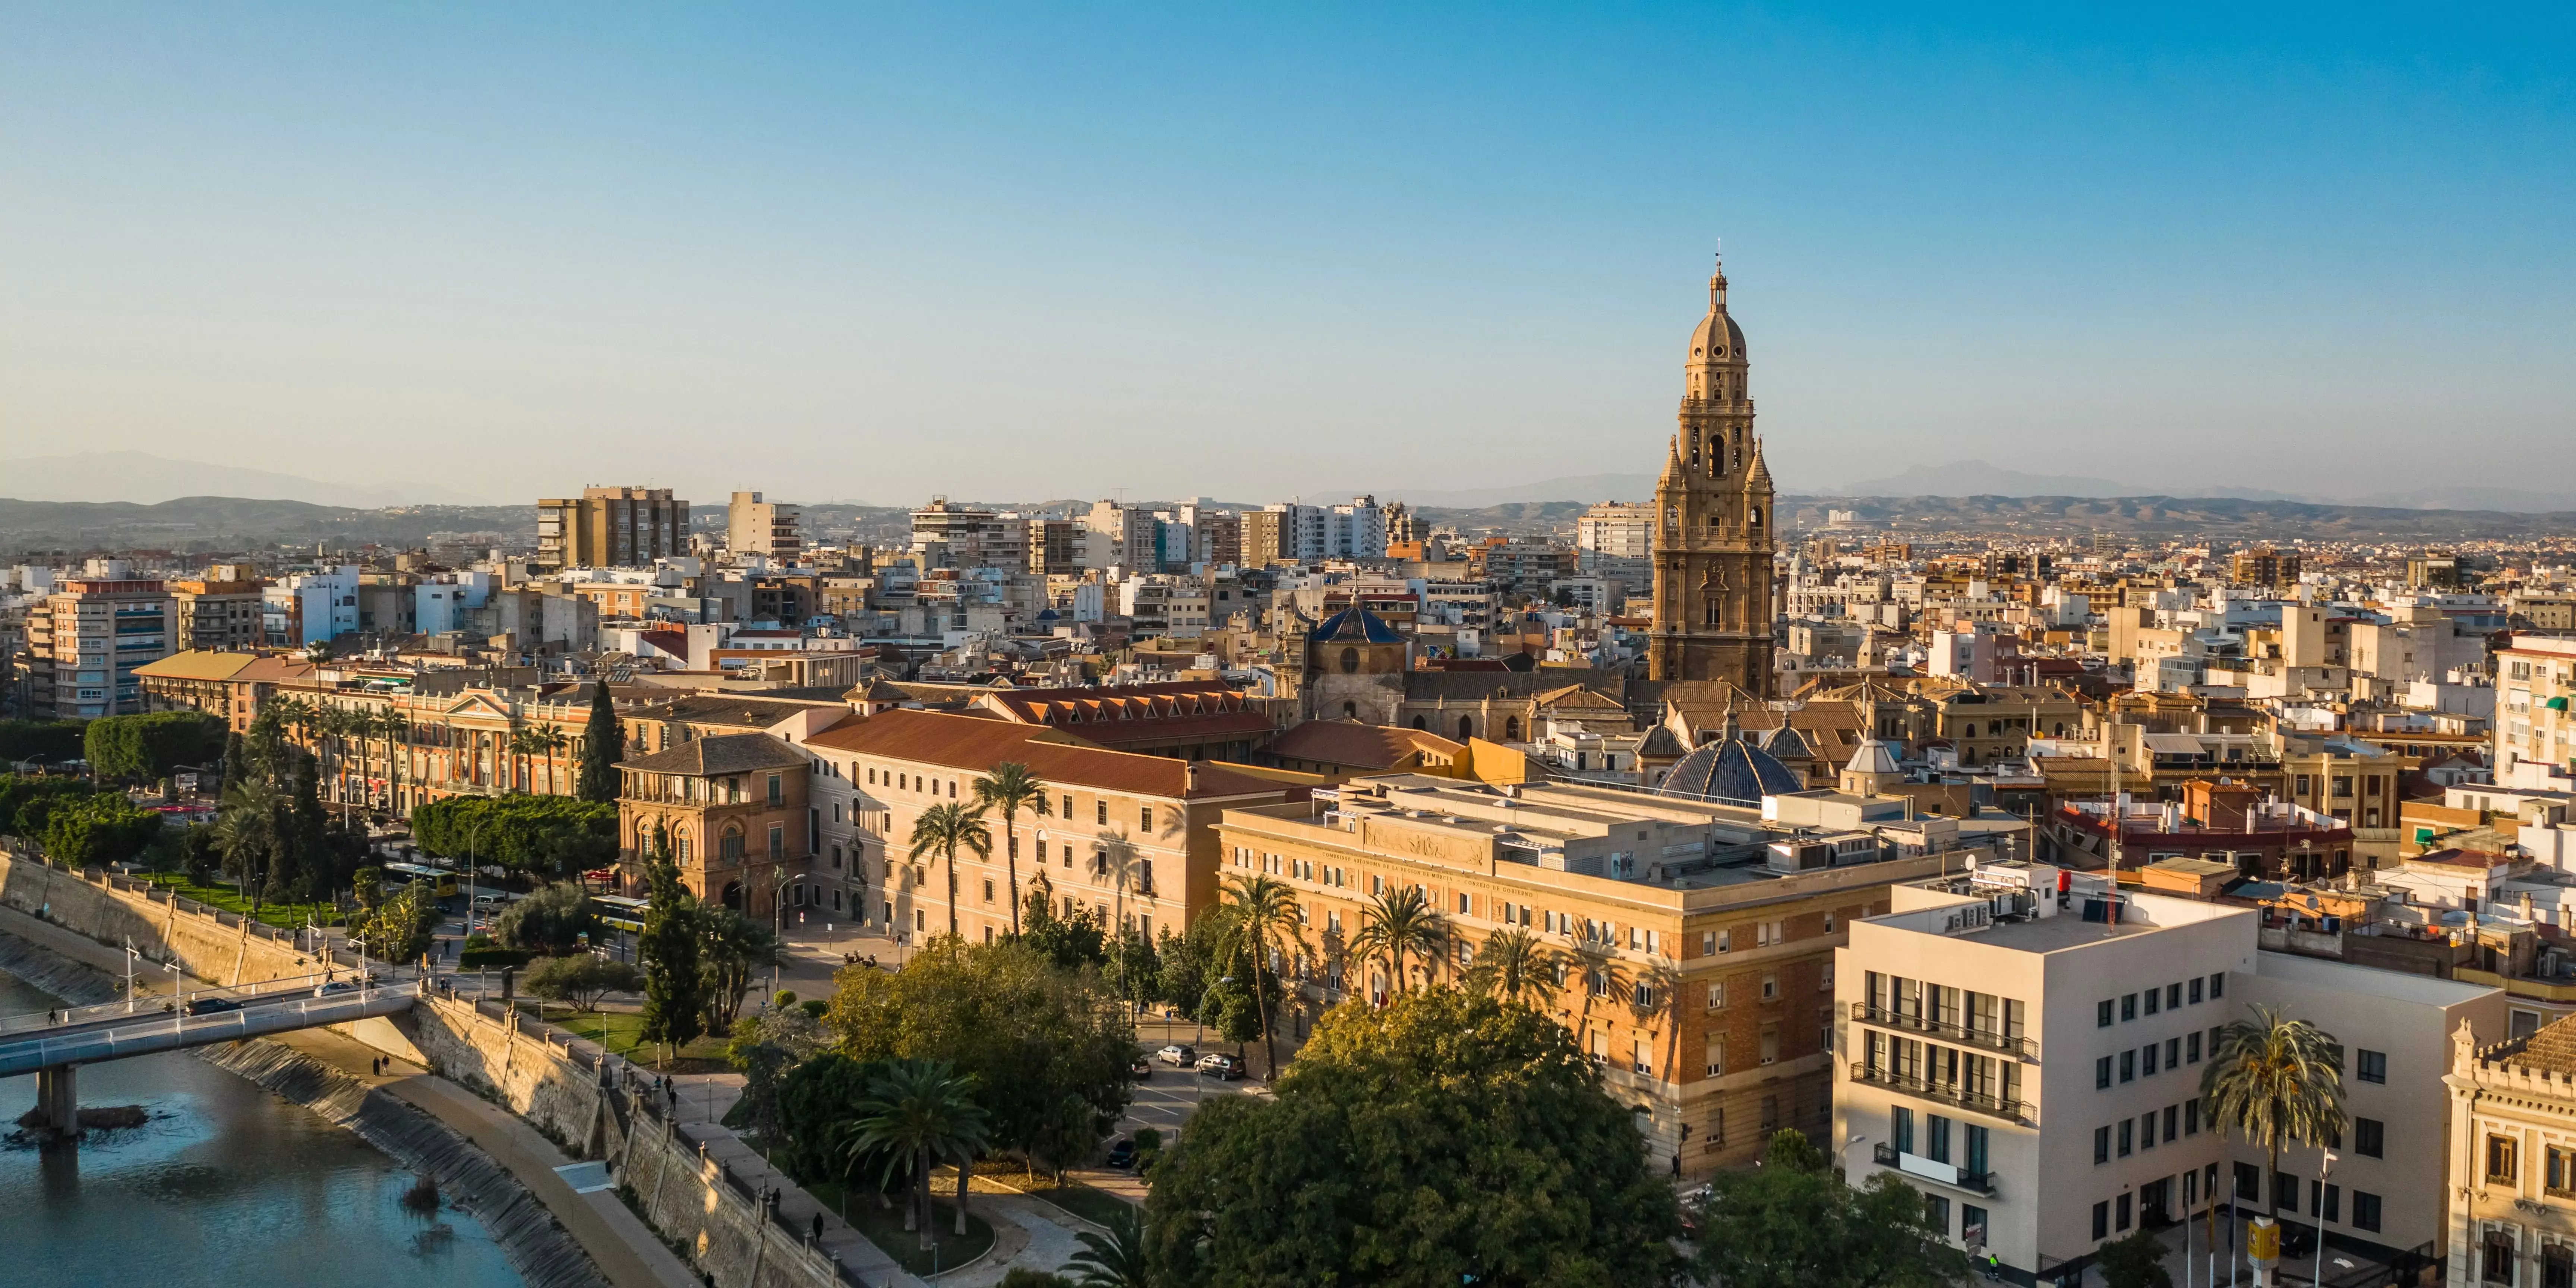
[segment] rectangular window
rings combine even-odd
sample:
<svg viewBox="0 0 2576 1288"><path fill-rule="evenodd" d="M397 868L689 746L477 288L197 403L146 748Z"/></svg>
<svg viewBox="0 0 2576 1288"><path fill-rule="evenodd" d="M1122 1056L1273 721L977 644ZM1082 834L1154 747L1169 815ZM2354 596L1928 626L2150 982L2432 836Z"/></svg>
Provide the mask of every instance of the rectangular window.
<svg viewBox="0 0 2576 1288"><path fill-rule="evenodd" d="M2142 1076L2152 1076L2158 1071L2158 1047L2151 1042L2140 1050Z"/></svg>
<svg viewBox="0 0 2576 1288"><path fill-rule="evenodd" d="M2138 1014L2138 994L2132 993L2125 995L2121 998L2120 1019L2124 1022L2135 1020Z"/></svg>
<svg viewBox="0 0 2576 1288"><path fill-rule="evenodd" d="M2130 1228L2132 1215L2133 1195L2124 1192L2116 1197L2115 1225L2118 1230L2124 1231Z"/></svg>
<svg viewBox="0 0 2576 1288"><path fill-rule="evenodd" d="M1961 1209L1961 1220L1960 1237L1963 1242L1982 1242L1986 1235L1989 1219L1987 1211L1978 1205L1962 1204Z"/></svg>
<svg viewBox="0 0 2576 1288"><path fill-rule="evenodd" d="M2260 1170L2255 1164L2239 1162L2235 1166L2234 1199L2248 1202L2260 1202Z"/></svg>
<svg viewBox="0 0 2576 1288"><path fill-rule="evenodd" d="M1139 821L1141 831L1149 836L1153 833L1153 809L1149 806L1140 807Z"/></svg>
<svg viewBox="0 0 2576 1288"><path fill-rule="evenodd" d="M1706 1075L1712 1077L1720 1076L1725 1073L1725 1047L1723 1035L1711 1035L1706 1040Z"/></svg>
<svg viewBox="0 0 2576 1288"><path fill-rule="evenodd" d="M2576 1192L2576 1151L2556 1146L2548 1146L2545 1151L2545 1189L2554 1194L2565 1195Z"/></svg>
<svg viewBox="0 0 2576 1288"><path fill-rule="evenodd" d="M1965 1130L1965 1153L1964 1170L1973 1174L1983 1174L1989 1170L1989 1128L1970 1124Z"/></svg>
<svg viewBox="0 0 2576 1288"><path fill-rule="evenodd" d="M2354 1191L2352 1195L2352 1224L2356 1229L2375 1233L2381 1231L2381 1197L2367 1192Z"/></svg>
<svg viewBox="0 0 2576 1288"><path fill-rule="evenodd" d="M2384 1158L2384 1123L2379 1120L2358 1117L2354 1120L2356 1153L2373 1158ZM2562 1152L2554 1149L2551 1151L2553 1160Z"/></svg>
<svg viewBox="0 0 2576 1288"><path fill-rule="evenodd" d="M1106 826L1109 822L1109 808L1107 800L1103 799L1096 802L1096 823Z"/></svg>
<svg viewBox="0 0 2576 1288"><path fill-rule="evenodd" d="M2190 1004L2197 1005L2202 1001L2203 980L2194 978L2188 982L2188 999Z"/></svg>
<svg viewBox="0 0 2576 1288"><path fill-rule="evenodd" d="M2184 1135L2197 1135L2200 1128L2201 1101L2196 1098L2184 1103Z"/></svg>
<svg viewBox="0 0 2576 1288"><path fill-rule="evenodd" d="M2512 1137L2501 1135L2490 1135L2486 1138L2485 1165L2485 1177L2490 1183L2513 1184L2518 1181L2517 1157L2517 1143Z"/></svg>
<svg viewBox="0 0 2576 1288"><path fill-rule="evenodd" d="M1951 1135L1952 1121L1943 1115L1929 1114L1926 1118L1925 1145L1924 1156L1936 1162L1949 1162L1951 1154Z"/></svg>
<svg viewBox="0 0 2576 1288"><path fill-rule="evenodd" d="M2095 1080L2097 1090L2109 1088L2112 1084L2112 1056L2101 1056L2096 1060Z"/></svg>
<svg viewBox="0 0 2576 1288"><path fill-rule="evenodd" d="M2160 995L2159 990L2150 988L2144 992L2144 1014L2150 1016L2158 1014L2160 1009Z"/></svg>
<svg viewBox="0 0 2576 1288"><path fill-rule="evenodd" d="M2385 1052L2366 1050L2358 1051L2357 1075L2360 1081L2384 1085L2387 1080L2387 1058Z"/></svg>
<svg viewBox="0 0 2576 1288"><path fill-rule="evenodd" d="M1946 1238L1951 1231L1950 1218L1950 1202L1948 1198L1936 1195L1926 1195L1926 1209L1928 1220L1941 1236Z"/></svg>
<svg viewBox="0 0 2576 1288"><path fill-rule="evenodd" d="M2167 985L2166 994L2166 1010L2177 1009L2182 1005L2183 985L2178 982Z"/></svg>
<svg viewBox="0 0 2576 1288"><path fill-rule="evenodd" d="M2110 1204L2104 1200L2093 1205L2091 1216L2091 1238L2097 1241L2104 1240L2109 1237Z"/></svg>
<svg viewBox="0 0 2576 1288"><path fill-rule="evenodd" d="M2140 1117L2139 1122L2140 1140L2141 1148L2149 1149L2154 1148L2158 1141L2156 1113L2152 1110Z"/></svg>
<svg viewBox="0 0 2576 1288"><path fill-rule="evenodd" d="M1896 1152L1902 1154L1915 1154L1914 1116L1911 1108L1895 1107L1890 1110L1890 1144Z"/></svg>
<svg viewBox="0 0 2576 1288"><path fill-rule="evenodd" d="M2094 1134L2094 1161L2097 1165L2109 1163L2111 1155L2111 1129L2107 1124L2097 1128Z"/></svg>
<svg viewBox="0 0 2576 1288"><path fill-rule="evenodd" d="M2114 1015L2114 1002L2109 999L2104 999L2097 1004L2097 1027L2109 1027L2113 1023Z"/></svg>
<svg viewBox="0 0 2576 1288"><path fill-rule="evenodd" d="M2209 995L2214 1000L2224 997L2225 972L2209 975Z"/></svg>
<svg viewBox="0 0 2576 1288"><path fill-rule="evenodd" d="M785 853L785 827L780 824L771 824L768 829L768 855L773 858L783 857Z"/></svg>
<svg viewBox="0 0 2576 1288"><path fill-rule="evenodd" d="M1706 1005L1709 1010L1723 1009L1725 1003L1725 985L1721 982L1712 982L1706 986Z"/></svg>
<svg viewBox="0 0 2576 1288"><path fill-rule="evenodd" d="M783 804L783 775L775 773L767 775L766 791L768 804L774 807Z"/></svg>
<svg viewBox="0 0 2576 1288"><path fill-rule="evenodd" d="M1717 933L1712 931L1704 931L1701 935L1700 956L1714 955L1719 950ZM1875 986L1873 985L1872 992L1875 998Z"/></svg>
<svg viewBox="0 0 2576 1288"><path fill-rule="evenodd" d="M2127 1157L2132 1154L2135 1146L2135 1120L2123 1118L2116 1126L2117 1143L2116 1152L2119 1157Z"/></svg>
<svg viewBox="0 0 2576 1288"><path fill-rule="evenodd" d="M2171 1070L2179 1067L2181 1063L2180 1056L2181 1038L2172 1038L2165 1042L2163 1064L2166 1069Z"/></svg>
<svg viewBox="0 0 2576 1288"><path fill-rule="evenodd" d="M2118 1054L2119 1074L2119 1082L2126 1083L2133 1081L2136 1075L2136 1051L2123 1051Z"/></svg>
<svg viewBox="0 0 2576 1288"><path fill-rule="evenodd" d="M2178 1137L2178 1126L2181 1110L2179 1105L2166 1106L2163 1112L2163 1123L2162 1136L2168 1143Z"/></svg>

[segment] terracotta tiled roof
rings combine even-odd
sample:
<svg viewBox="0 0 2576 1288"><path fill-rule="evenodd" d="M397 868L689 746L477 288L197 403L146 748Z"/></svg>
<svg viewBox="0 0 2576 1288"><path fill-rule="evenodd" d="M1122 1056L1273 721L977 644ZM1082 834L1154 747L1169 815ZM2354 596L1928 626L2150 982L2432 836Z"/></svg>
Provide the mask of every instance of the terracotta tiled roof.
<svg viewBox="0 0 2576 1288"><path fill-rule="evenodd" d="M1309 720L1294 727L1268 745L1267 754L1277 758L1381 771L1415 766L1424 751L1442 758L1454 758L1465 751L1462 745L1425 731L1363 724L1344 720Z"/></svg>
<svg viewBox="0 0 2576 1288"><path fill-rule="evenodd" d="M806 759L792 746L768 734L723 734L696 739L641 758L622 762L620 768L647 772L697 776L719 775L775 768L804 767Z"/></svg>
<svg viewBox="0 0 2576 1288"><path fill-rule="evenodd" d="M1228 685L1198 681L1147 685L995 691L978 697L976 705L1016 722L1060 728L1103 746L1156 745L1265 736L1275 729L1269 717L1248 706L1244 693Z"/></svg>
<svg viewBox="0 0 2576 1288"><path fill-rule="evenodd" d="M1214 764L1121 752L1084 744L1062 730L955 714L899 709L844 724L807 738L807 747L982 773L1005 761L1023 762L1043 781L1095 790L1190 799L1271 794L1282 799L1288 789L1281 784Z"/></svg>
<svg viewBox="0 0 2576 1288"><path fill-rule="evenodd" d="M2553 1074L2576 1075L2576 1026L2563 1019L2540 1028L2526 1043L2521 1052L2500 1057L2496 1062Z"/></svg>
<svg viewBox="0 0 2576 1288"><path fill-rule="evenodd" d="M188 650L157 660L135 670L138 677L185 680L218 681L231 679L244 668L259 659L255 654L204 650Z"/></svg>

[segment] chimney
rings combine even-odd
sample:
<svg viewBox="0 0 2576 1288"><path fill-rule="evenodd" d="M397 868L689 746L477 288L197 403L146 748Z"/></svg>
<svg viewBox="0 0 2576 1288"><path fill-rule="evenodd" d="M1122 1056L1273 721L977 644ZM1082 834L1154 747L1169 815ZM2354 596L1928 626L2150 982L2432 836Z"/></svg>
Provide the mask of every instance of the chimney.
<svg viewBox="0 0 2576 1288"><path fill-rule="evenodd" d="M1197 774L1196 761L1184 761L1184 790L1185 794L1196 791L1197 785Z"/></svg>

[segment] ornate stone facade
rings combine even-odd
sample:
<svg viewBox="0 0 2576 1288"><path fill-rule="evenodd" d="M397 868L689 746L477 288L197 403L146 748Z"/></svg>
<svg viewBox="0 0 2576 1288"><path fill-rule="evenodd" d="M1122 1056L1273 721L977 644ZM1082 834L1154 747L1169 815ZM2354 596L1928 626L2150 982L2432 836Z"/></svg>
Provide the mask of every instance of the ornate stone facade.
<svg viewBox="0 0 2576 1288"><path fill-rule="evenodd" d="M1648 653L1650 677L1661 680L1728 680L1753 695L1768 697L1772 687L1773 485L1753 428L1754 406L1746 386L1748 364L1742 332L1726 311L1727 282L1721 265L1710 281L1710 310L1693 334L1678 427L1656 493L1657 519L1653 544L1655 623Z"/></svg>

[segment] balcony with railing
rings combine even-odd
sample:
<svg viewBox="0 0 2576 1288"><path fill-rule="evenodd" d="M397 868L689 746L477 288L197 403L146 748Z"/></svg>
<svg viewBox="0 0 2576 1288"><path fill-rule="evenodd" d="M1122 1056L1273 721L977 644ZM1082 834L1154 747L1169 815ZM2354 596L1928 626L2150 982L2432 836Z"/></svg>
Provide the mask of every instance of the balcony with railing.
<svg viewBox="0 0 2576 1288"><path fill-rule="evenodd" d="M1872 1067L1863 1061L1849 1066L1850 1081L1881 1087L2017 1123L2032 1124L2031 1107L2027 1103L1973 1090L1961 1084L1931 1082L1914 1075L1902 1074L1892 1069Z"/></svg>
<svg viewBox="0 0 2576 1288"><path fill-rule="evenodd" d="M2039 1061L2038 1047L2033 1039L1968 1028L1952 1023L1897 1013L1869 1003L1855 1002L1849 1007L1851 1020L1882 1028L1936 1037L1967 1047L2009 1054L2031 1064Z"/></svg>
<svg viewBox="0 0 2576 1288"><path fill-rule="evenodd" d="M1992 1197L1996 1194L1995 1176L1991 1171L1972 1172L1952 1164L1898 1151L1889 1143L1881 1142L1872 1146L1873 1161L1879 1166L1897 1170L1987 1197Z"/></svg>

